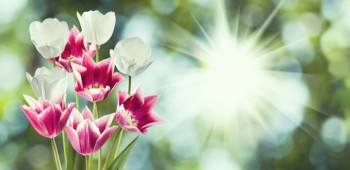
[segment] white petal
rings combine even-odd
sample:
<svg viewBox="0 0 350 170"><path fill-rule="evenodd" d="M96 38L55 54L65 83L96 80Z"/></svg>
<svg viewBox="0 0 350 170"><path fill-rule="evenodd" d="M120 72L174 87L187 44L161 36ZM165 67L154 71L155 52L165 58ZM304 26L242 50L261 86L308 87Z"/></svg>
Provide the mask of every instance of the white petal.
<svg viewBox="0 0 350 170"><path fill-rule="evenodd" d="M49 19L45 19L42 23L37 21L32 22L29 27L32 42L36 47L40 54L47 58L51 58L59 56L63 51L66 44L68 40L69 34L69 29L67 23L53 18L47 18Z"/></svg>
<svg viewBox="0 0 350 170"><path fill-rule="evenodd" d="M36 70L34 77L31 77L28 73L27 76L28 81L29 79L34 92L37 97L50 102L55 102L59 98L66 92L68 85L66 72L63 69L56 67L50 70L45 67L41 67Z"/></svg>
<svg viewBox="0 0 350 170"><path fill-rule="evenodd" d="M105 43L109 40L113 33L116 21L114 12L108 12L108 13L104 15L99 12L100 11L94 10L96 11L88 11L83 13L82 16L78 13L77 12L78 19L80 23L82 29L82 33L83 33L88 42L93 43L91 44L101 45Z"/></svg>

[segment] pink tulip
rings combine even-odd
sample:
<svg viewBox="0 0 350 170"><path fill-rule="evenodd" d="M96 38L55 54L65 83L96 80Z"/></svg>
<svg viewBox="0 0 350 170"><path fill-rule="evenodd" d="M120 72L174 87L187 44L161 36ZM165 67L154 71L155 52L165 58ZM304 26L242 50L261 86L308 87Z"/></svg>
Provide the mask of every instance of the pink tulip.
<svg viewBox="0 0 350 170"><path fill-rule="evenodd" d="M129 132L133 132L141 134L144 134L148 132L148 128L154 125L161 123L162 121L158 116L153 113L152 109L157 101L159 96L150 96L143 98L141 94L141 88L139 88L136 93L130 96L126 92L120 91L117 93L118 97L118 107L115 118L116 120L122 128Z"/></svg>
<svg viewBox="0 0 350 170"><path fill-rule="evenodd" d="M91 111L86 106L81 115L76 109L74 109L65 129L71 144L75 150L79 153L83 155L87 155L92 154L99 150L118 127L114 126L110 127L115 114L111 114L103 116L99 119L95 120Z"/></svg>
<svg viewBox="0 0 350 170"><path fill-rule="evenodd" d="M120 83L124 78L120 73L114 72L114 63L110 57L97 63L95 63L91 57L84 56L82 63L82 65L72 64L73 71L76 81L75 91L79 93L83 98L91 102L95 102L100 101L105 99L116 84Z"/></svg>
<svg viewBox="0 0 350 170"><path fill-rule="evenodd" d="M70 31L69 36L69 38L64 50L60 56L56 58L56 63L59 67L63 68L68 72L72 72L72 70L71 63L75 63L79 65L81 64L84 53L87 53L84 55L92 57L95 55L95 47L94 45L90 45L84 38L83 34L79 32L79 31L74 25L73 27Z"/></svg>
<svg viewBox="0 0 350 170"><path fill-rule="evenodd" d="M21 109L24 113L36 131L41 135L48 138L52 138L57 136L61 132L65 126L72 111L75 105L74 103L70 103L66 109L65 95L60 99L56 102L50 103L46 101L40 99L36 100L29 96L23 95L29 106L24 105L20 106Z"/></svg>

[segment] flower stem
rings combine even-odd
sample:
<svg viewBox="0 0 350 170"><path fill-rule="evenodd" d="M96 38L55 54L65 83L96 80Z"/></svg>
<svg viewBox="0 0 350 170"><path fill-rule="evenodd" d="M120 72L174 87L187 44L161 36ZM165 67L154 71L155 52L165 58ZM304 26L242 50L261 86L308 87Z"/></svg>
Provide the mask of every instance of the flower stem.
<svg viewBox="0 0 350 170"><path fill-rule="evenodd" d="M64 131L62 131L62 140L64 153L64 157L66 169L68 169L68 164L67 161L68 163L67 152L67 147L66 149L67 145L66 136Z"/></svg>
<svg viewBox="0 0 350 170"><path fill-rule="evenodd" d="M88 165L91 170L93 167L93 155L89 155L88 159L89 157L89 163L88 161L89 164Z"/></svg>
<svg viewBox="0 0 350 170"><path fill-rule="evenodd" d="M95 118L99 118L99 115L97 102L94 102L93 105L93 114Z"/></svg>
<svg viewBox="0 0 350 170"><path fill-rule="evenodd" d="M131 92L131 76L129 74L128 79L128 94L132 93Z"/></svg>
<svg viewBox="0 0 350 170"><path fill-rule="evenodd" d="M77 92L75 93L76 103L76 108L79 112L80 107L79 104L79 96ZM74 76L74 84L78 83L77 82L76 78Z"/></svg>
<svg viewBox="0 0 350 170"><path fill-rule="evenodd" d="M56 143L54 138L51 138L51 146L54 159L56 168L56 170L62 170L59 156Z"/></svg>
<svg viewBox="0 0 350 170"><path fill-rule="evenodd" d="M78 93L75 94L76 102L76 107L79 112L80 105L79 107L79 98Z"/></svg>
<svg viewBox="0 0 350 170"><path fill-rule="evenodd" d="M115 155L114 154L113 159L116 158L117 154L118 154L118 150L120 145L123 133L123 128L119 134L119 137L117 138L119 138L116 150Z"/></svg>
<svg viewBox="0 0 350 170"><path fill-rule="evenodd" d="M89 155L86 155L85 158L85 169L88 170L89 170Z"/></svg>
<svg viewBox="0 0 350 170"><path fill-rule="evenodd" d="M96 45L96 56L95 61L98 62L99 60L99 45Z"/></svg>
<svg viewBox="0 0 350 170"><path fill-rule="evenodd" d="M102 154L102 147L99 151L98 164L98 170L101 170L101 166Z"/></svg>

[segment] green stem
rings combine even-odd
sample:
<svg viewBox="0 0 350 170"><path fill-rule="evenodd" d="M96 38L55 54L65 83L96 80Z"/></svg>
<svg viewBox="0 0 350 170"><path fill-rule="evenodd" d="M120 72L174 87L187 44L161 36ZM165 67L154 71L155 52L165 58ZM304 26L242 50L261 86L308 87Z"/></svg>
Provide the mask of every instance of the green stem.
<svg viewBox="0 0 350 170"><path fill-rule="evenodd" d="M66 149L67 145L66 140L66 136L64 131L62 131L62 139L64 154L64 156L66 169L68 169L68 162L67 164L68 160L67 153L67 147Z"/></svg>
<svg viewBox="0 0 350 170"><path fill-rule="evenodd" d="M54 138L51 138L51 146L54 159L56 168L56 170L62 170L59 156L56 143Z"/></svg>
<svg viewBox="0 0 350 170"><path fill-rule="evenodd" d="M85 169L88 170L89 170L89 155L86 155L85 158Z"/></svg>
<svg viewBox="0 0 350 170"><path fill-rule="evenodd" d="M93 158L92 160L93 156L94 155L89 155L88 159L89 157L89 163L88 161L89 165L88 165L91 170L93 167Z"/></svg>
<svg viewBox="0 0 350 170"><path fill-rule="evenodd" d="M79 97L78 93L75 93L76 103L76 108L79 112L80 107L79 106ZM74 83L75 85L77 81L76 80L74 76Z"/></svg>
<svg viewBox="0 0 350 170"><path fill-rule="evenodd" d="M93 105L93 114L95 118L99 118L99 115L97 102L94 102Z"/></svg>
<svg viewBox="0 0 350 170"><path fill-rule="evenodd" d="M131 92L131 76L129 74L128 79L128 94L132 93Z"/></svg>
<svg viewBox="0 0 350 170"><path fill-rule="evenodd" d="M96 45L96 56L95 61L98 62L99 60L99 45Z"/></svg>
<svg viewBox="0 0 350 170"><path fill-rule="evenodd" d="M101 166L102 154L102 147L99 151L98 164L98 170L101 170Z"/></svg>
<svg viewBox="0 0 350 170"><path fill-rule="evenodd" d="M123 128L120 133L118 138L119 138L116 150L115 155L114 154L113 159L116 158L116 157L118 153L119 148L121 141L123 133Z"/></svg>

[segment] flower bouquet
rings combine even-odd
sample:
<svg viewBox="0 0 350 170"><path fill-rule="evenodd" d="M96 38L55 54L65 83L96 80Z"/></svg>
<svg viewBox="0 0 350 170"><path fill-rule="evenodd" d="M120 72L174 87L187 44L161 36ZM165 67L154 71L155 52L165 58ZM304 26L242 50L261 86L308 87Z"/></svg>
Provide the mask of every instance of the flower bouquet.
<svg viewBox="0 0 350 170"><path fill-rule="evenodd" d="M140 86L133 94L131 83L133 77L142 73L153 62L150 61L151 47L138 37L129 38L122 40L116 44L115 48L110 50L110 57L99 62L99 52L100 46L109 40L114 30L116 20L114 12L109 12L104 15L97 11L89 11L77 16L82 29L80 33L77 27L73 26L70 31L66 22L51 18L46 19L42 22L35 21L30 24L29 28L31 39L37 50L41 55L53 64L53 68L40 67L36 70L33 77L27 72L27 78L34 92L36 98L24 94L27 105L21 105L20 107L33 127L40 135L51 139L51 146L56 169L96 169L100 170L121 169L138 138L137 137L119 153L119 147L124 131L132 133L143 134L147 133L149 127L162 122L160 118L154 113L153 108L158 100L158 96L143 97L141 93L142 89ZM116 85L125 79L124 75L128 80L128 91L118 91L116 109L114 113L107 114L99 113L98 102L106 99ZM74 74L76 98L75 103L66 103L66 93L68 86L67 74ZM61 161L55 139L61 133L64 156L64 165ZM79 95L94 106L92 112L87 105L80 111L79 100ZM103 153L101 148L106 144L110 137L111 143L107 153ZM97 161L93 158L94 153L98 156ZM116 65L118 71L114 71Z"/></svg>

